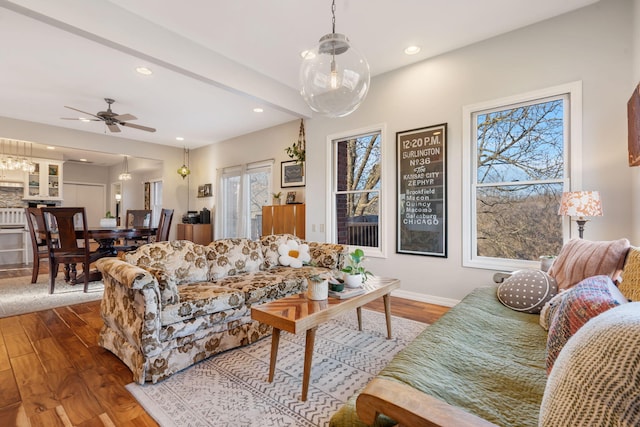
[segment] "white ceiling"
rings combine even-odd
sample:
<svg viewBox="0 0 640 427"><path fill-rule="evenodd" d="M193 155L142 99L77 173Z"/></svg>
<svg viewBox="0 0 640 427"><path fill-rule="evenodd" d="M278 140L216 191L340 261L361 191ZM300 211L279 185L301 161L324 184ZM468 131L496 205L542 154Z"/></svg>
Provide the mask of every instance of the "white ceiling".
<svg viewBox="0 0 640 427"><path fill-rule="evenodd" d="M331 2L327 0L288 0L266 1L244 0L192 0L181 2L164 0L0 0L0 116L98 133L109 132L101 122L84 122L60 119L83 116L64 105L94 113L106 109L105 96L116 99L113 109L118 114L131 113L139 119L131 123L158 128L155 134L125 127L120 134L112 135L172 146L195 148L312 115L298 93L299 52L314 46L322 35L331 32ZM447 0L338 0L336 7L336 32L344 33L369 61L373 76L591 4L597 0ZM422 47L419 55L407 56L402 52L411 43ZM134 69L142 65L152 68L153 76L141 76ZM253 113L254 107L263 107L264 113Z"/></svg>

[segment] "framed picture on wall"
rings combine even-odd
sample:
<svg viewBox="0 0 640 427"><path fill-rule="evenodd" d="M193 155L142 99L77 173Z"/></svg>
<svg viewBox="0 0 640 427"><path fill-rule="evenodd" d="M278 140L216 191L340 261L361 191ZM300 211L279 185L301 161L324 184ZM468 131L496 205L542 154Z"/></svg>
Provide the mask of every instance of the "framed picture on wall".
<svg viewBox="0 0 640 427"><path fill-rule="evenodd" d="M635 89L627 104L628 112L628 142L629 162L629 166L640 166L640 83Z"/></svg>
<svg viewBox="0 0 640 427"><path fill-rule="evenodd" d="M397 133L397 253L443 257L447 258L447 168L446 150L447 146L447 125L446 123Z"/></svg>
<svg viewBox="0 0 640 427"><path fill-rule="evenodd" d="M281 163L281 188L292 187L301 187L305 186L304 163L298 163L295 161L286 161Z"/></svg>

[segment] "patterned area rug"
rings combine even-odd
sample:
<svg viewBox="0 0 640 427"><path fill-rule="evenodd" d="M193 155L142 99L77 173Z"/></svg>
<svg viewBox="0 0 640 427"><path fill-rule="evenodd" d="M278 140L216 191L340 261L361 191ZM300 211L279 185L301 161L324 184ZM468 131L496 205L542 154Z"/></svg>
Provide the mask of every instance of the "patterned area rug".
<svg viewBox="0 0 640 427"><path fill-rule="evenodd" d="M330 418L348 398L361 389L390 361L393 356L420 333L428 325L393 316L392 327L393 339L387 340L384 314L363 309L363 332L358 331L355 310L327 322L318 328L307 402L300 401L302 382L305 334L281 333L277 365L273 383L268 383L271 338L267 337L254 344L217 355L156 384L128 384L127 388L154 419L163 427L232 426L327 426Z"/></svg>
<svg viewBox="0 0 640 427"><path fill-rule="evenodd" d="M49 283L47 274L40 274L37 283L31 285L31 269L28 269L28 276L0 279L0 318L32 312L101 299L104 286L102 282L91 282L87 293L83 292L83 283L72 286L64 282L62 272L57 277L54 294L49 294Z"/></svg>

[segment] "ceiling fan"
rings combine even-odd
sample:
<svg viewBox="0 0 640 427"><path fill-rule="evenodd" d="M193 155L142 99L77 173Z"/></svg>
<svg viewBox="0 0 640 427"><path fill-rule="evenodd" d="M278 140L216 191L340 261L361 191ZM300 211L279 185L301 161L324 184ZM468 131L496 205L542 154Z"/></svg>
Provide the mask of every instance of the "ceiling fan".
<svg viewBox="0 0 640 427"><path fill-rule="evenodd" d="M122 132L118 126L118 125L137 129L150 132L154 132L157 130L150 127L129 123L127 122L138 118L130 114L119 114L115 113L111 110L111 106L116 100L109 98L104 98L108 105L107 111L101 111L96 114L89 113L72 107L66 106L64 107L96 118L95 119L69 118L62 118L63 120L104 121L111 132Z"/></svg>

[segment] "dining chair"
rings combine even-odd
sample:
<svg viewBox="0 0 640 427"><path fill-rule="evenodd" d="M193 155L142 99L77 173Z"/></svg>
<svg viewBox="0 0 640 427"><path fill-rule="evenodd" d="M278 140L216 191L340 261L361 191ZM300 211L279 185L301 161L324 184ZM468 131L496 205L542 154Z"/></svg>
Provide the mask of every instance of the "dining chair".
<svg viewBox="0 0 640 427"><path fill-rule="evenodd" d="M84 292L87 293L90 275L90 264L101 257L100 252L91 252L87 230L87 221L85 207L41 207L49 255L50 294L54 293L55 282L60 264L65 264L65 280L71 280L75 281L77 277L76 264L81 263L83 267ZM76 233L82 232L80 236Z"/></svg>
<svg viewBox="0 0 640 427"><path fill-rule="evenodd" d="M150 226L152 210L142 209L127 209L125 217L125 226L129 228L148 226ZM149 239L133 239L135 240L125 239L123 243L123 250L131 250L136 249L139 245L144 244L149 242Z"/></svg>
<svg viewBox="0 0 640 427"><path fill-rule="evenodd" d="M173 209L162 209L161 211L156 237L156 242L164 241L168 241L169 237L169 233L172 219L174 211Z"/></svg>
<svg viewBox="0 0 640 427"><path fill-rule="evenodd" d="M40 208L30 207L32 208L25 208L25 212L32 245L33 259L33 266L31 283L36 283L39 274L40 260L43 259L48 260L49 254L46 239L44 236L45 228L43 215Z"/></svg>

